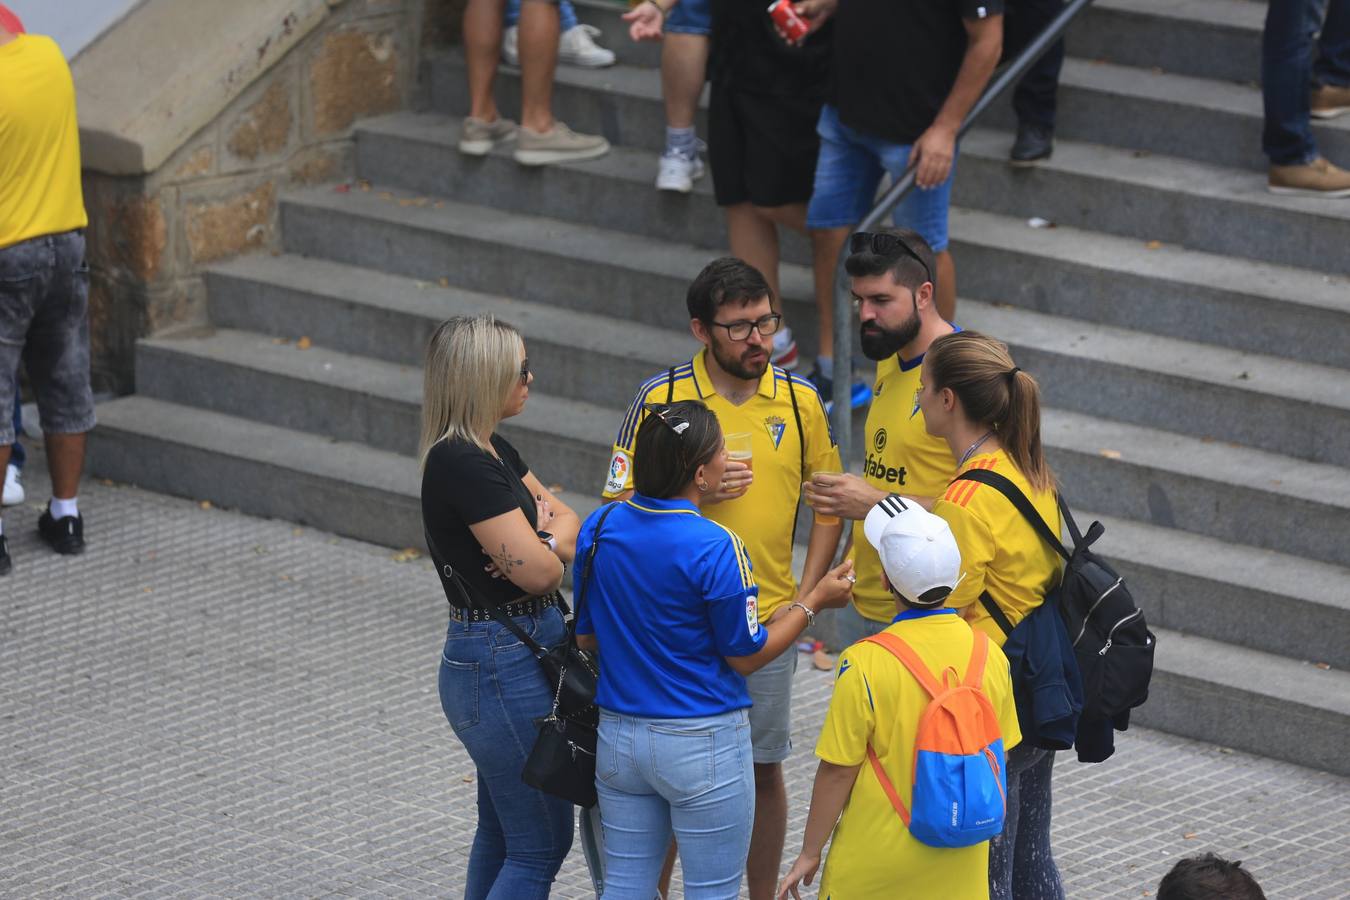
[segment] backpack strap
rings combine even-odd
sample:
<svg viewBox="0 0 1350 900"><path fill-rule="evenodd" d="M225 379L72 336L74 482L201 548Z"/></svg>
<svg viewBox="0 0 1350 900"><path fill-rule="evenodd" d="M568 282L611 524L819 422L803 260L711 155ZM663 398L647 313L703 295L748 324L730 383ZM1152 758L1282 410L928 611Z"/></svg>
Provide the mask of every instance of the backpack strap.
<svg viewBox="0 0 1350 900"><path fill-rule="evenodd" d="M910 825L911 819L910 813L899 796L893 784L885 773L882 765L869 741L867 748L867 754L868 760L885 794L907 829Z"/></svg>
<svg viewBox="0 0 1350 900"><path fill-rule="evenodd" d="M806 449L803 425L793 384L791 373L784 370L788 387L788 390L799 438L800 458L800 472L804 478L806 461L805 456Z"/></svg>
<svg viewBox="0 0 1350 900"><path fill-rule="evenodd" d="M946 690L933 675L914 650L902 639L892 634L883 632L863 639L865 641L881 646L898 659L910 672L930 696L935 698Z"/></svg>
<svg viewBox="0 0 1350 900"><path fill-rule="evenodd" d="M1045 542L1068 562L1072 556L1023 492L1012 481L1002 474L986 469L970 469L956 476L953 480L965 480L986 484L996 489L1008 499ZM1067 507L1057 495L1055 500L1067 517ZM1071 533L1077 531L1076 525L1071 528ZM1074 535L1076 541L1078 536Z"/></svg>
<svg viewBox="0 0 1350 900"><path fill-rule="evenodd" d="M988 655L989 639L987 635L979 631L973 631L974 641L966 675L962 685L983 691L983 676Z"/></svg>
<svg viewBox="0 0 1350 900"><path fill-rule="evenodd" d="M985 610L1006 637L1011 635L1013 627L1006 615L993 599L987 590L980 594L979 601Z"/></svg>

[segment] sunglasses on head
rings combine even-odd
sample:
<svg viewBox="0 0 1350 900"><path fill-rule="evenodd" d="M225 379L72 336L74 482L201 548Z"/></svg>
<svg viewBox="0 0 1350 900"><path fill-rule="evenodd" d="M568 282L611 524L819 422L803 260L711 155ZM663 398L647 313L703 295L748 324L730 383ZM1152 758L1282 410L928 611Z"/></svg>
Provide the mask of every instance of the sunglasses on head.
<svg viewBox="0 0 1350 900"><path fill-rule="evenodd" d="M935 284L933 273L925 260L899 236L887 233L857 232L850 237L850 252L855 254L867 251L883 257L894 257L898 253L910 257L922 266L928 282Z"/></svg>
<svg viewBox="0 0 1350 900"><path fill-rule="evenodd" d="M666 404L658 404L652 403L645 405L645 409L651 414L656 416L664 425L682 439L684 432L691 426L688 421L673 411L672 407Z"/></svg>

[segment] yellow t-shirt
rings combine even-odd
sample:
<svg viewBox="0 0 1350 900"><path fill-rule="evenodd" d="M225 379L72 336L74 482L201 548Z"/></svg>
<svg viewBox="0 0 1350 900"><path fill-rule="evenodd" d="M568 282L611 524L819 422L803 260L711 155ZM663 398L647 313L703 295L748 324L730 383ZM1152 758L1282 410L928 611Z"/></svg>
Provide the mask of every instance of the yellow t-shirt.
<svg viewBox="0 0 1350 900"><path fill-rule="evenodd" d="M44 36L20 35L0 48L0 249L39 236L78 229L88 224L82 198L79 141L73 80L62 53L54 41Z"/></svg>
<svg viewBox="0 0 1350 900"><path fill-rule="evenodd" d="M819 897L831 900L873 900L893 897L965 900L988 898L988 841L963 848L933 848L912 837L888 799L866 758L870 741L902 802L912 809L914 743L920 717L931 699L913 676L886 649L863 641L844 650L837 665L834 690L815 752L820 759L841 766L862 765L833 835L824 867ZM955 614L932 614L891 624L887 631L905 640L933 673L950 666L964 679L973 646L973 631ZM991 644L982 687L997 715L1006 751L1021 741L1006 656Z"/></svg>
<svg viewBox="0 0 1350 900"><path fill-rule="evenodd" d="M738 407L715 393L704 359L705 349L689 362L674 368L673 401L700 399L716 414L724 434L751 433L754 480L746 493L735 500L711 505L702 510L706 517L734 531L748 548L759 589L759 617L762 622L794 597L798 588L792 573L793 535L801 484L817 471L841 472L840 459L818 391L808 380L772 366L763 374L756 394ZM611 499L631 488L635 440L638 428L645 417L644 403L665 402L671 393L669 372L662 372L644 382L619 429L602 495ZM793 410L794 395L805 441L804 454Z"/></svg>
<svg viewBox="0 0 1350 900"><path fill-rule="evenodd" d="M977 612L971 623L1002 645L1006 636L978 602L981 591L987 591L1014 626L1041 603L1046 593L1060 580L1061 558L1040 537L1006 497L994 487L970 481L954 481L932 510L948 522L962 556L962 580L948 597L947 606L957 608L969 606ZM960 471L978 468L999 472L1019 487L1055 534L1062 533L1061 518L1053 491L1035 492L1002 449L970 458Z"/></svg>
<svg viewBox="0 0 1350 900"><path fill-rule="evenodd" d="M897 355L878 362L872 405L866 417L863 478L868 484L890 493L933 498L940 497L957 468L946 441L927 433L917 400L923 356L902 362ZM876 551L866 539L861 520L853 525L852 554L858 579L853 592L853 604L863 617L881 622L888 622L894 615L894 597L882 586L880 561Z"/></svg>

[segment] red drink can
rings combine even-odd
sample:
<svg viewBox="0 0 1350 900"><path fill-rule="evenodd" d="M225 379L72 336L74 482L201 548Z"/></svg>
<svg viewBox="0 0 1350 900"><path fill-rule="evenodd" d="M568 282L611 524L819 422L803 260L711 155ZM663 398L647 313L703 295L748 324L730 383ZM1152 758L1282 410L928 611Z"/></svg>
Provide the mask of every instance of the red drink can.
<svg viewBox="0 0 1350 900"><path fill-rule="evenodd" d="M768 12L788 42L794 44L799 44L804 40L809 31L809 24L795 10L789 0L777 0L768 7Z"/></svg>

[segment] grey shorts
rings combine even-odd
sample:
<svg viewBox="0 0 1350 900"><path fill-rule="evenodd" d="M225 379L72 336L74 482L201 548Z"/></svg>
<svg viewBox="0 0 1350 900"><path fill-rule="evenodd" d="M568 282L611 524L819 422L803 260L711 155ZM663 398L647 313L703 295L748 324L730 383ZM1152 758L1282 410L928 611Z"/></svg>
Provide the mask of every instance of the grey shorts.
<svg viewBox="0 0 1350 900"><path fill-rule="evenodd" d="M96 422L90 379L89 323L87 311L89 271L85 261L85 238L80 230L37 237L0 249L0 446L14 444L13 413L19 363L23 362L38 405L43 432L54 434L76 434L90 431Z"/></svg>
<svg viewBox="0 0 1350 900"><path fill-rule="evenodd" d="M799 652L794 642L777 658L746 678L749 693L753 704L749 712L753 761L757 764L780 763L787 759L791 750L791 703L792 687L797 665Z"/></svg>

